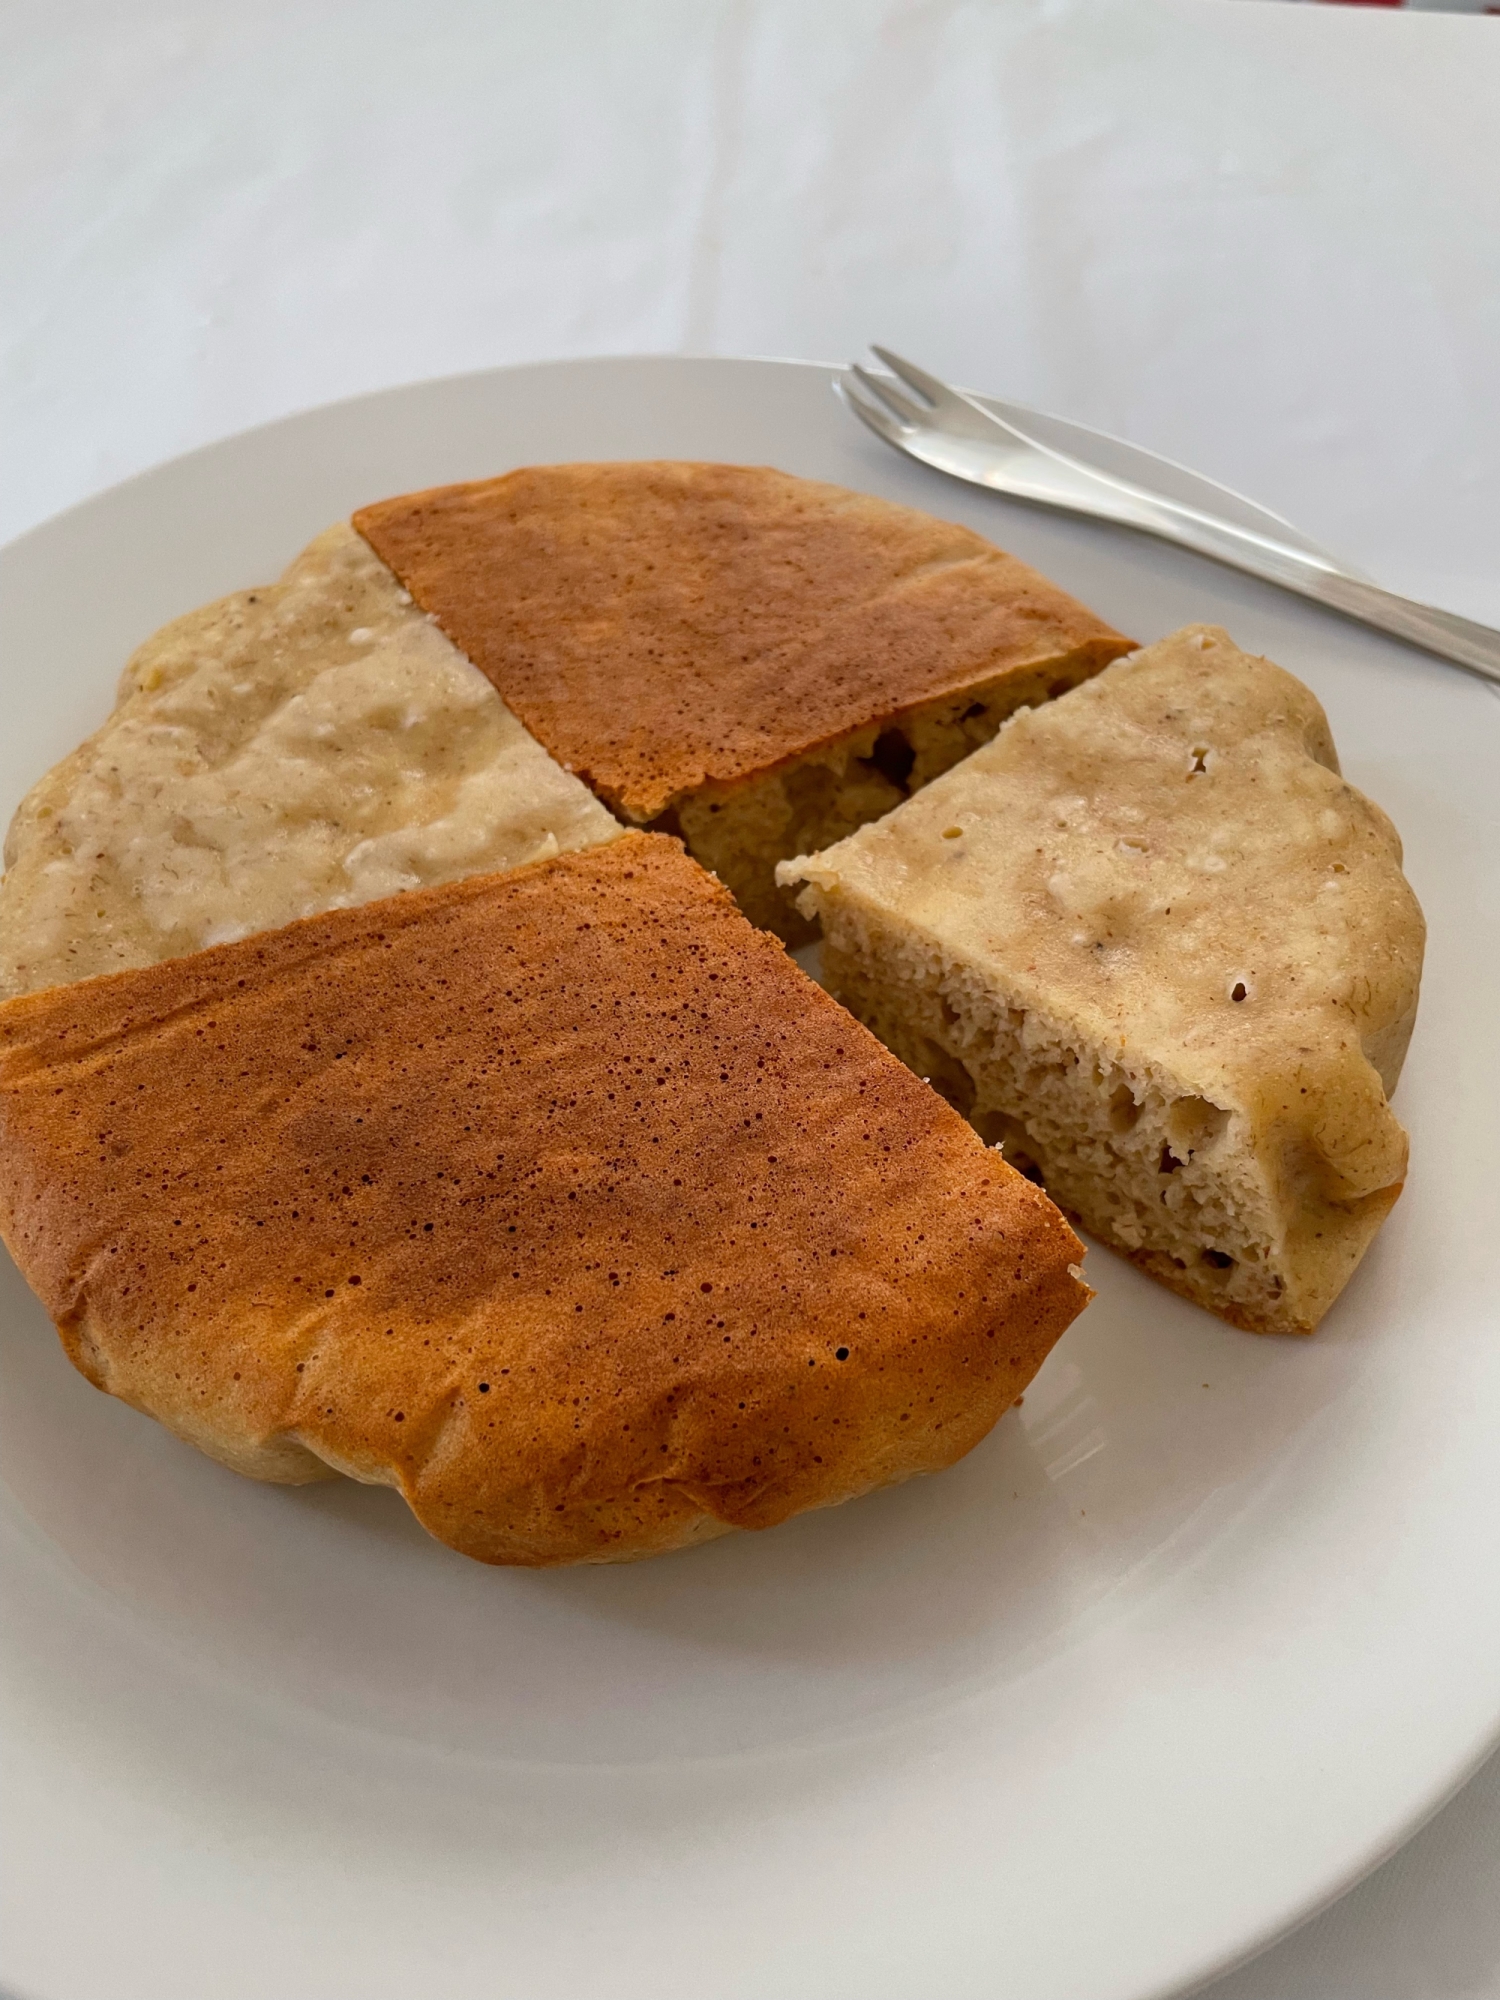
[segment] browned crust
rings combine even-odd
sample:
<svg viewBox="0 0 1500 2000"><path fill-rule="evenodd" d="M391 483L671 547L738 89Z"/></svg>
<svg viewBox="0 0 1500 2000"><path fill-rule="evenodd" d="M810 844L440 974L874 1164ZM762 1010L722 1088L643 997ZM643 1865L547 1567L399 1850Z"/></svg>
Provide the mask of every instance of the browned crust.
<svg viewBox="0 0 1500 2000"><path fill-rule="evenodd" d="M1095 1238L1114 1253L1183 1298L1245 1332L1263 1335L1311 1336L1320 1324L1318 1317L1297 1314L1290 1306L1278 1312L1255 1313L1196 1281L1169 1256L1156 1250L1128 1248L1099 1233ZM1348 1243L1345 1258L1346 1267L1334 1294L1351 1278L1367 1248L1403 1191L1404 1181L1342 1206L1364 1226ZM1088 1226L1078 1214L1066 1209L1069 1221L1080 1228Z"/></svg>
<svg viewBox="0 0 1500 2000"><path fill-rule="evenodd" d="M432 1534L483 1561L546 1564L644 1555L728 1526L754 1528L956 1460L988 1432L1090 1294L1069 1272L1081 1250L1058 1211L735 911L726 893L668 838L635 834L600 849L330 914L172 961L26 996L0 1006L0 1220L5 1238L84 1373L231 1462L272 1477L307 1477L318 1461L399 1486Z"/></svg>
<svg viewBox="0 0 1500 2000"><path fill-rule="evenodd" d="M357 511L353 524L546 747L626 817L645 823L706 782L728 783L769 769L860 728L1006 673L1064 661L1067 686L1099 670L1132 644L1030 568L966 529L884 501L761 467L666 462L529 467L495 479L400 496Z"/></svg>

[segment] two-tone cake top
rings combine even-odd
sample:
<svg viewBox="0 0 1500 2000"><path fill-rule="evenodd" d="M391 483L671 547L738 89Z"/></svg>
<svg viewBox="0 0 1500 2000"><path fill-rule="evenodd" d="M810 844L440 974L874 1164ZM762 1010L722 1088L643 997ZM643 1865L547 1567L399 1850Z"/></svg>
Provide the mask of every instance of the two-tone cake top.
<svg viewBox="0 0 1500 2000"><path fill-rule="evenodd" d="M874 721L1028 664L1082 656L1090 672L1128 648L1128 641L1035 571L967 529L876 498L765 468L677 462L535 466L489 480L403 496L358 510L353 523L540 741L627 818L645 823L706 781L728 782L773 766Z"/></svg>

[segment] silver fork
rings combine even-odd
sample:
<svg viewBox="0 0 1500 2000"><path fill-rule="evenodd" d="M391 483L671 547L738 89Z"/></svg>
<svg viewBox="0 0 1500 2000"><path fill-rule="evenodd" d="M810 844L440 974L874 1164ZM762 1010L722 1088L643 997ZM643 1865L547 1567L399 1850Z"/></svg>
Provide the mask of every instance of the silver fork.
<svg viewBox="0 0 1500 2000"><path fill-rule="evenodd" d="M1500 631L1386 590L1324 552L1279 517L1228 490L1140 449L1079 426L989 398L981 400L953 388L885 348L873 346L888 375L855 363L834 385L843 402L875 433L898 450L951 476L1023 499L1134 527L1270 581L1500 684Z"/></svg>

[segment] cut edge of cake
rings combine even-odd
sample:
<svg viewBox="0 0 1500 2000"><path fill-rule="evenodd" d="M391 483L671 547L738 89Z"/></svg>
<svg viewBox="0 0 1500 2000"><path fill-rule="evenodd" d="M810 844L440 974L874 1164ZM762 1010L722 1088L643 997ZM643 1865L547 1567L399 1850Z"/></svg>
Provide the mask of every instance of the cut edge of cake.
<svg viewBox="0 0 1500 2000"><path fill-rule="evenodd" d="M900 1059L926 1080L1020 1171L1039 1182L1076 1224L1175 1292L1248 1332L1311 1334L1341 1292L1402 1191L1407 1145L1379 1090L1362 1090L1358 1072L1338 1086L1359 1091L1378 1141L1369 1163L1380 1185L1329 1199L1315 1170L1293 1191L1278 1164L1254 1151L1233 1159L1235 1112L1202 1096L1166 1063L1126 1054L1047 1010L1021 988L1007 989L943 951L937 940L882 921L881 913L808 877L805 893L823 921L822 973L830 991Z"/></svg>
<svg viewBox="0 0 1500 2000"><path fill-rule="evenodd" d="M963 689L885 716L761 773L724 783L709 780L647 824L653 830L679 834L694 857L720 878L751 921L795 948L816 938L819 926L799 905L795 891L776 880L779 863L826 848L888 813L992 738L1012 713L1056 698L1101 670L1117 653L1091 641L1069 653L1013 667Z"/></svg>

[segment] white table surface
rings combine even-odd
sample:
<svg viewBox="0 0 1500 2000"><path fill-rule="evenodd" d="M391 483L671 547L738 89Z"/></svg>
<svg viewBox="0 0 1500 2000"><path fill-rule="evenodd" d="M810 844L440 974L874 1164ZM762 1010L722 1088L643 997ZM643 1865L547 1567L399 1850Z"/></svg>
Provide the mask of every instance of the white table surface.
<svg viewBox="0 0 1500 2000"><path fill-rule="evenodd" d="M1500 20L1229 0L510 0L195 0L10 0L0 11L0 540L157 460L300 407L405 380L538 357L641 351L846 357L878 338L954 378L1118 432L1242 488L1393 586L1500 624ZM1500 1760L1383 1868L1307 1928L1211 1988L1215 2000L1500 2000Z"/></svg>

